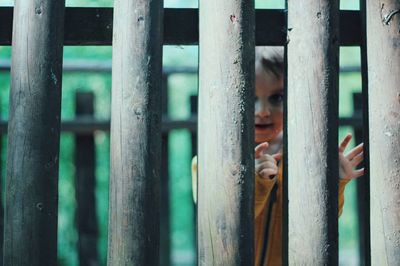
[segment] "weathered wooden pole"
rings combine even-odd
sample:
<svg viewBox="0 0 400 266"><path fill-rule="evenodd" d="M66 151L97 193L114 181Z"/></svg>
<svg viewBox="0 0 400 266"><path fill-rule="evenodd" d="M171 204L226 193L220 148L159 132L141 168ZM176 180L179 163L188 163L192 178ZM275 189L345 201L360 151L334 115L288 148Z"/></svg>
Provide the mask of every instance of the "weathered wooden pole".
<svg viewBox="0 0 400 266"><path fill-rule="evenodd" d="M357 217L359 241L358 240L359 246L360 265L366 266L370 266L370 199L370 188L368 171L360 178L355 181L357 186L356 192L357 202ZM364 142L364 161L358 168L364 167L365 170L369 169L367 150L367 141L368 128L366 124L365 113L368 108L366 105L365 97L364 92L367 92L367 84L363 81L368 81L365 76L367 72L366 64L364 64L364 59L361 59L362 63L362 79L363 93L354 93L353 96L354 115L363 113L362 117L364 121L362 127L354 127L354 137L356 143ZM361 56L366 58L366 49L362 48Z"/></svg>
<svg viewBox="0 0 400 266"><path fill-rule="evenodd" d="M7 174L6 187L5 226L3 260L5 265L57 265L57 235L58 171L60 123L61 88L63 41L64 10L65 4L64 0L56 1L52 0L32 1L16 0L14 10L10 101L8 132Z"/></svg>
<svg viewBox="0 0 400 266"><path fill-rule="evenodd" d="M163 4L163 0L142 0L138 1L124 0L116 0L114 4L114 21L112 87L111 133L111 153L109 222L108 259L108 265L159 265L159 206L160 182L159 177L161 157L161 103Z"/></svg>
<svg viewBox="0 0 400 266"><path fill-rule="evenodd" d="M2 171L2 166L0 166L0 253L2 256L3 252L3 243L4 237L3 239L4 233L4 210L3 197L3 193L5 192L3 180ZM3 144L3 136L4 135L0 134L0 152L1 154L4 145ZM0 260L0 266L4 265L3 264L3 260L1 258ZM2 156L0 153L0 161L2 161Z"/></svg>
<svg viewBox="0 0 400 266"><path fill-rule="evenodd" d="M199 25L200 36L199 45L199 73L200 77L199 86L199 124L198 167L198 264L203 265L254 265L253 245L254 233L253 229L254 211L254 111L253 103L254 89L254 1L240 0L230 0L224 1L204 0L199 3L200 20Z"/></svg>
<svg viewBox="0 0 400 266"><path fill-rule="evenodd" d="M338 143L338 65L339 43L338 29L339 1L333 0L324 0L316 2L312 0L288 1L288 84L287 107L288 159L289 237L289 265L337 265L338 257Z"/></svg>
<svg viewBox="0 0 400 266"><path fill-rule="evenodd" d="M387 0L379 1L367 0L367 39L369 106L369 118L370 130L369 134L370 152L371 234L371 264L376 265L398 265L400 258L400 134L400 92L399 88L400 80L400 37L399 33L400 27L400 2L396 0Z"/></svg>
<svg viewBox="0 0 400 266"><path fill-rule="evenodd" d="M160 194L160 262L160 266L171 266L171 245L170 241L171 237L170 222L170 199L169 186L170 182L169 167L169 132L162 132L161 153L161 160L160 187L161 185ZM168 117L168 74L163 74L162 83L162 115Z"/></svg>
<svg viewBox="0 0 400 266"><path fill-rule="evenodd" d="M355 94L354 101L354 108L356 112L358 110L362 111L363 125L362 130L355 130L355 137L356 143L360 143L361 132L362 134L362 139L364 143L364 160L362 164L364 168L364 175L357 180L357 200L359 227L359 245L360 265L367 266L371 266L371 222L370 215L371 211L370 204L370 155L369 130L368 85L368 71L367 48L367 31L366 0L360 0L361 38L360 50L361 60L362 92L358 97Z"/></svg>

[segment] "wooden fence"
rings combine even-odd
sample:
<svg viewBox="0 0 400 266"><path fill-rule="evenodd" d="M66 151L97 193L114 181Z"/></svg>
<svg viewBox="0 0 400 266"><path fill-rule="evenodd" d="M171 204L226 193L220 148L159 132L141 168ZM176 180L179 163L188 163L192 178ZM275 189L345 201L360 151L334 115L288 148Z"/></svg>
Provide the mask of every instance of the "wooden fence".
<svg viewBox="0 0 400 266"><path fill-rule="evenodd" d="M157 265L159 260L159 242L161 144L162 86L161 48L163 44L199 44L199 133L198 264L253 265L253 199L252 194L253 158L251 146L253 138L252 102L254 45L285 45L287 49L287 73L285 138L285 165L286 185L285 262L291 264L338 264L337 202L338 50L340 45L358 45L362 51L364 138L366 145L366 166L371 182L370 196L371 238L365 253L367 265L394 265L400 261L400 174L399 71L399 2L394 0L374 1L360 1L361 11L339 11L339 1L288 1L288 10L255 10L251 2L242 0L200 1L200 17L194 9L163 10L162 1L115 1L113 23L111 9L64 8L64 1L16 1L14 8L0 8L0 45L10 45L12 32L12 52L10 110L8 129L8 147L3 261L5 265L56 265L57 185L60 121L62 45L110 44L113 33L113 95L111 123L111 160L108 261L109 265ZM307 162L308 168L306 188L302 167L296 162ZM227 189L222 193L215 186L223 186ZM225 187L232 180L237 180L234 186ZM309 193L298 193L305 188Z"/></svg>
<svg viewBox="0 0 400 266"><path fill-rule="evenodd" d="M94 115L94 94L90 92L82 92L78 90L75 98L76 116L73 120L61 121L61 132L75 135L75 154L73 159L75 167L75 192L77 205L76 218L76 228L78 235L79 265L100 265L97 247L99 231L95 204L95 171L96 167L95 158L96 149L94 145L95 132L110 132L110 121L96 119ZM160 196L161 200L160 225L160 261L166 266L171 263L170 233L169 178L169 172L168 168L169 154L168 144L169 140L169 132L176 129L185 129L191 131L191 144L192 156L197 155L197 132L196 128L197 118L197 107L198 97L194 95L190 97L191 114L190 118L182 121L169 119L167 110L168 90L167 86L169 77L174 74L197 75L196 68L165 68L163 76L163 93L162 98L163 106L162 133L161 190ZM358 180L357 196L359 205L358 221L360 233L360 238L359 242L361 259L365 258L366 240L369 236L368 225L369 220L365 213L369 209L366 185L368 185L366 178ZM354 126L356 143L362 142L362 125L361 114L362 108L361 94L354 94L354 101L355 111L353 117L339 117L340 126ZM95 64L90 62L80 61L77 66L75 62L65 62L68 66L64 68L64 72L83 72L111 71L111 66ZM0 134L7 134L7 121L0 120ZM346 67L341 69L342 73L360 72L358 67ZM10 68L10 62L3 62L0 66L0 71L8 72ZM0 211L1 218L4 212ZM67 67L71 64L75 67ZM3 227L0 223L1 232Z"/></svg>

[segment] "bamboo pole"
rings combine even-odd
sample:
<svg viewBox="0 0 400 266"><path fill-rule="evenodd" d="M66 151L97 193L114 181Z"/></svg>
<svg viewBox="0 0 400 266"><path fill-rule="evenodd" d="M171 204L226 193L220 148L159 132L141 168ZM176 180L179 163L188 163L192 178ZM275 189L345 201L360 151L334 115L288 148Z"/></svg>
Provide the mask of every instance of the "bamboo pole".
<svg viewBox="0 0 400 266"><path fill-rule="evenodd" d="M336 265L338 261L338 156L338 62L339 42L338 33L339 1L324 0L317 3L312 0L303 1L288 1L288 93L287 97L288 169L289 227L289 264L298 265Z"/></svg>
<svg viewBox="0 0 400 266"><path fill-rule="evenodd" d="M367 1L367 44L369 91L369 114L370 130L369 134L370 152L371 224L371 264L376 265L398 265L400 258L400 136L400 93L399 89L400 79L400 38L399 34L400 16L400 2L395 0L386 0L382 1Z"/></svg>
<svg viewBox="0 0 400 266"><path fill-rule="evenodd" d="M7 168L4 249L4 265L57 265L57 222L58 170L60 123L61 87L61 74L62 70L64 10L65 4L64 0L56 1L52 0L34 1L16 0L14 10L10 105L9 111Z"/></svg>
<svg viewBox="0 0 400 266"><path fill-rule="evenodd" d="M161 157L161 91L162 69L162 37L163 1L141 0L143 1L117 0L114 4L113 70L112 75L111 145L111 167L110 172L108 265L159 265L159 211L160 182L159 178Z"/></svg>
<svg viewBox="0 0 400 266"><path fill-rule="evenodd" d="M203 265L254 265L253 247L254 243L253 221L254 217L254 109L253 105L254 87L254 1L238 0L217 1L211 0L200 1L200 19L199 28L200 34L199 49L199 120L198 171L198 264Z"/></svg>

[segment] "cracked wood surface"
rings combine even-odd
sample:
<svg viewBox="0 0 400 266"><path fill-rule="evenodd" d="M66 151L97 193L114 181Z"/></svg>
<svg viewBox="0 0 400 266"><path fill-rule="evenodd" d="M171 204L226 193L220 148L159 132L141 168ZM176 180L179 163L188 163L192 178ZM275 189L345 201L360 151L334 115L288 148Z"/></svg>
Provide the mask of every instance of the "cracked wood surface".
<svg viewBox="0 0 400 266"><path fill-rule="evenodd" d="M287 121L288 155L288 187L289 209L288 232L288 257L290 265L337 265L338 259L338 220L337 215L338 201L337 197L338 183L338 95L339 11L339 2L326 0L316 2L312 0L304 1L288 1L288 49Z"/></svg>
<svg viewBox="0 0 400 266"><path fill-rule="evenodd" d="M199 13L200 21L199 28L200 32L199 51L199 103L198 188L198 265L254 265L253 247L254 243L253 229L254 211L254 115L253 103L254 91L254 7L251 1L239 0L221 1L208 0L200 2Z"/></svg>
<svg viewBox="0 0 400 266"><path fill-rule="evenodd" d="M161 135L161 90L162 70L162 22L163 16L162 1L137 0L119 0L114 3L113 67L112 78L110 178L109 211L108 265L159 265L159 223L160 201Z"/></svg>
<svg viewBox="0 0 400 266"><path fill-rule="evenodd" d="M4 265L57 265L57 227L58 171L60 123L62 57L63 53L63 33L64 1L40 0L42 1L15 1L14 16L10 103L10 115L8 129L8 153L6 185L6 197L4 239Z"/></svg>
<svg viewBox="0 0 400 266"><path fill-rule="evenodd" d="M400 37L399 33L400 27L399 1L393 0L376 1L370 0L367 3L367 39L369 106L369 116L370 130L369 134L370 150L371 235L371 264L376 265L398 265L400 258L400 128Z"/></svg>

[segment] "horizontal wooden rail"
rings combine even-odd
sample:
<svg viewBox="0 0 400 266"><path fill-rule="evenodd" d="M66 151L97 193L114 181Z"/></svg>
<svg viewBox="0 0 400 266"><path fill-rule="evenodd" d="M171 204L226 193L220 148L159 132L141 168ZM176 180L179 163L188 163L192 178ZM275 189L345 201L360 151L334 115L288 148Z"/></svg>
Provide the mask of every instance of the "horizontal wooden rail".
<svg viewBox="0 0 400 266"><path fill-rule="evenodd" d="M62 121L61 124L61 131L73 133L78 134L90 134L96 131L110 131L110 120L101 120L89 118L75 118L77 119ZM195 132L197 129L197 120L194 116L186 120L172 120L168 118L163 118L162 123L162 132L166 132L177 129L187 129L190 131ZM2 120L0 123L0 133L7 133L7 121Z"/></svg>
<svg viewBox="0 0 400 266"><path fill-rule="evenodd" d="M87 60L83 59L84 60L67 60L63 62L63 72L98 72L111 73L112 67L111 60L90 60L92 59ZM163 69L163 74L169 75L174 74L198 74L198 69L194 66L164 66ZM6 59L0 60L0 72L10 71L11 64L11 60ZM357 69L356 66L351 68Z"/></svg>
<svg viewBox="0 0 400 266"><path fill-rule="evenodd" d="M88 118L77 118L73 120L66 120L61 122L61 131L66 132L78 134L90 134L96 131L110 131L110 120L103 120ZM162 118L162 131L163 133L178 129L186 129L192 132L197 132L197 119L195 115L185 120L174 120L167 118ZM351 117L343 117L339 119L340 126L352 126L356 128L362 128L362 117L359 115L355 115ZM7 121L3 120L0 120L0 134L3 134L7 132Z"/></svg>
<svg viewBox="0 0 400 266"><path fill-rule="evenodd" d="M111 73L111 60L64 60L63 67L63 72L96 72ZM198 74L198 68L194 66L164 66L163 69L163 73L167 75L176 74ZM360 72L361 70L360 66L354 65L352 66L346 66L340 67L340 73L349 73ZM0 72L5 72L10 70L11 64L11 60L6 60L2 59L4 60L0 60Z"/></svg>
<svg viewBox="0 0 400 266"><path fill-rule="evenodd" d="M87 8L67 7L65 13L65 45L111 45L112 33L113 12L112 8ZM194 45L198 44L198 9L176 9L166 8L164 14L164 44L169 45ZM286 10L260 9L256 9L256 45L282 45L287 42L285 17L286 15ZM341 38L340 43L343 46L355 46L360 45L361 38L360 15L359 11L352 11L344 10L340 12L340 34ZM13 11L13 7L0 7L0 45L11 45Z"/></svg>

